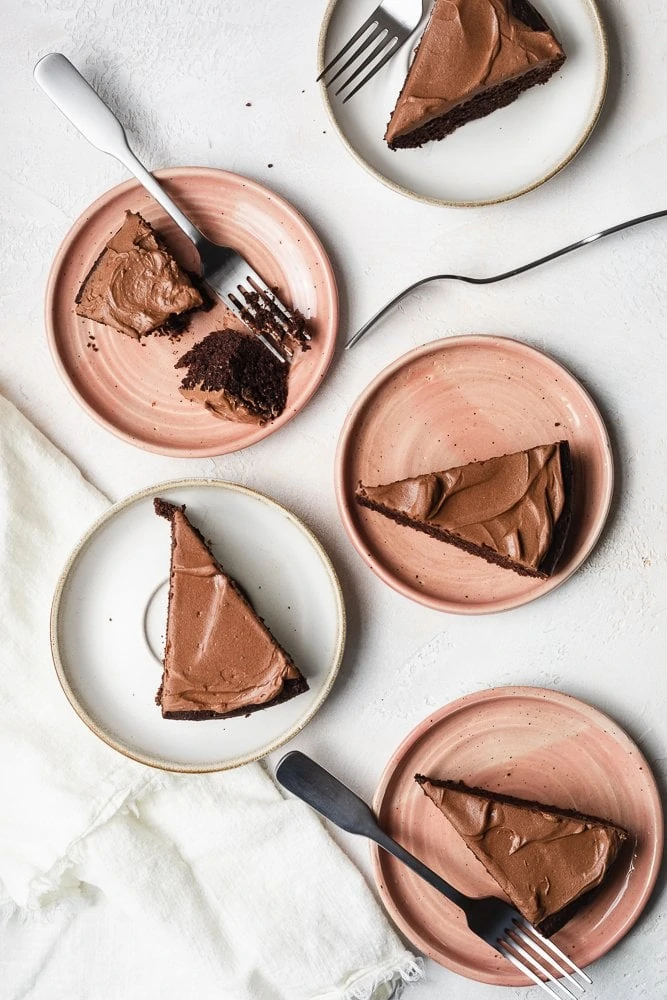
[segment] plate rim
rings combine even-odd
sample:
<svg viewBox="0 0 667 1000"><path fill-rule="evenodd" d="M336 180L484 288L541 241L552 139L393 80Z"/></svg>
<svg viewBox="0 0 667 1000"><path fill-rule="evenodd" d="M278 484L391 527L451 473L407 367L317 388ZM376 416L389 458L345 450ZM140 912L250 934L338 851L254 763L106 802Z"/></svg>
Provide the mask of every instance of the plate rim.
<svg viewBox="0 0 667 1000"><path fill-rule="evenodd" d="M261 759L293 739L311 721L330 693L340 669L345 649L347 626L347 617L342 586L331 559L323 545L311 529L288 508L267 494L243 485L224 480L205 478L185 478L165 481L143 489L114 504L94 521L74 547L59 577L52 600L50 616L50 642L53 664L61 687L69 703L81 720L98 738L125 757L159 770L177 773L203 774L230 770ZM283 734L256 750L226 761L204 766L178 764L172 761L134 751L108 733L86 710L77 697L69 681L59 648L60 612L67 582L78 559L102 527L122 511L136 503L162 491L192 487L217 488L245 495L264 503L287 517L308 539L328 572L336 602L337 624L336 646L323 687L309 710Z"/></svg>
<svg viewBox="0 0 667 1000"><path fill-rule="evenodd" d="M318 234L301 212L279 193L259 182L236 172L209 166L176 166L156 169L151 171L158 179L189 178L203 175L224 176L244 186L265 194L307 232L320 257L320 272L324 277L328 300L326 321L330 334L329 343L322 355L322 365L307 392L300 406L288 415L278 429L269 424L268 429L248 443L229 447L222 445L188 448L167 444L159 445L145 441L118 427L101 415L81 394L69 374L58 349L56 326L53 320L54 304L59 278L63 263L74 242L86 227L91 216L103 209L110 200L133 190L143 190L139 181L131 178L107 189L85 207L71 225L55 252L48 274L44 299L44 323L49 350L58 374L79 406L99 425L119 439L150 453L177 458L198 458L217 457L243 450L270 436L290 422L306 407L322 384L334 359L340 326L340 295L331 259Z"/></svg>
<svg viewBox="0 0 667 1000"><path fill-rule="evenodd" d="M602 72L598 87L596 105L583 131L559 163L540 178L508 194L496 198L452 200L421 194L388 177L370 163L357 151L344 132L338 121L325 82L318 77L321 95L329 118L341 141L351 155L370 175L395 192L425 204L455 208L477 208L506 203L540 187L554 177L572 161L587 142L599 121L608 91L610 57L607 31L596 0L580 0L589 10L598 33L596 41L602 64ZM325 64L325 50L330 23L339 0L328 0L319 33L317 58L318 74L323 72Z"/></svg>
<svg viewBox="0 0 667 1000"><path fill-rule="evenodd" d="M618 722L604 711L584 700L561 690L529 685L502 685L469 693L446 704L424 718L404 737L389 759L383 770L372 799L373 812L378 815L393 773L413 744L434 726L465 708L501 698L527 697L546 700L564 707L575 705L594 721L596 727L605 728L620 745L625 741L631 748L638 765L642 765L650 780L650 793L656 824L651 865L642 893L634 909L615 934L611 935L586 964L590 965L611 951L633 927L640 918L654 891L660 870L664 851L665 817L659 789L653 770L641 749ZM382 903L391 918L412 943L439 964L443 964L425 951L421 941L413 941L412 930L404 919L397 921L397 910L383 880L379 847L371 843L370 849L373 878ZM487 977L482 979L466 974L455 962L443 966L473 981L508 987L532 985L526 979L509 982Z"/></svg>
<svg viewBox="0 0 667 1000"><path fill-rule="evenodd" d="M592 396L578 378L564 365L549 354L519 339L501 335L474 333L441 338L411 349L381 370L362 391L349 410L339 435L335 458L335 489L339 516L349 540L368 568L387 585L402 596L437 611L468 616L505 613L550 595L570 579L581 567L596 548L608 519L615 491L615 465L610 436L600 410ZM541 593L521 595L496 607L487 602L482 609L442 599L434 599L402 582L391 572L369 555L352 518L352 509L346 501L346 493L344 469L350 449L356 420L367 403L383 384L395 375L401 368L424 355L450 347L473 345L480 342L491 341L521 349L558 368L573 381L586 400L596 420L605 455L608 482L597 529L566 575Z"/></svg>

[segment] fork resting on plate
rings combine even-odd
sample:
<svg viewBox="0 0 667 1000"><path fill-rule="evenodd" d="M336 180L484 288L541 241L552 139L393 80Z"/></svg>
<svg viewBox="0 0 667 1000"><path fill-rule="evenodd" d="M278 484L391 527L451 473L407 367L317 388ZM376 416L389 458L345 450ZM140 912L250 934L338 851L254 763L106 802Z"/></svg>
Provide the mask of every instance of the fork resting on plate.
<svg viewBox="0 0 667 1000"><path fill-rule="evenodd" d="M277 765L276 776L281 784L343 830L369 838L406 865L463 911L470 930L498 952L554 1000L575 1000L586 992L583 983L591 984L590 978L550 940L541 935L516 909L496 897L470 898L457 890L393 840L380 828L369 806L327 771L300 751L293 751L286 754Z"/></svg>
<svg viewBox="0 0 667 1000"><path fill-rule="evenodd" d="M291 360L294 350L289 346L310 339L303 317L286 306L241 255L232 248L214 243L201 232L173 201L153 175L144 167L130 148L122 125L98 95L65 56L59 53L49 53L36 64L34 74L39 85L56 105L93 146L117 158L139 181L193 243L199 254L201 262L201 276L213 293L226 304L282 363Z"/></svg>

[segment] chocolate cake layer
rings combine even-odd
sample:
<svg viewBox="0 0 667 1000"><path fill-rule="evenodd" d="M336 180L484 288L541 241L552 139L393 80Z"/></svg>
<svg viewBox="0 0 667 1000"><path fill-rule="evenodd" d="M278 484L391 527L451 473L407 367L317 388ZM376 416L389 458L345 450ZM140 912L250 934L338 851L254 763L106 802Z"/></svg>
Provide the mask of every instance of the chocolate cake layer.
<svg viewBox="0 0 667 1000"><path fill-rule="evenodd" d="M178 360L175 367L189 369L180 386L180 392L186 398L202 404L214 415L220 418L250 423L263 424L276 418L283 412L287 402L289 365L281 362L254 336L229 329L211 333Z"/></svg>

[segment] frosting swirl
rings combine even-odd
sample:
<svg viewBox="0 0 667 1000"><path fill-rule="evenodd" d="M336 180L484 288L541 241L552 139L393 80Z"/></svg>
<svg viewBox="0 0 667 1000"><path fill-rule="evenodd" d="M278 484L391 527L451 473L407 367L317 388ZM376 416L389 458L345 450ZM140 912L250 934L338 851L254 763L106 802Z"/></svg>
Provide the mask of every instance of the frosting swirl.
<svg viewBox="0 0 667 1000"><path fill-rule="evenodd" d="M442 783L417 776L422 789L452 824L471 850L510 898L514 904L531 923L538 924L600 884L626 838L626 834L618 827L600 820L557 812L530 803L520 804L507 799L447 782Z"/></svg>
<svg viewBox="0 0 667 1000"><path fill-rule="evenodd" d="M536 570L549 549L555 526L565 505L560 443L537 446L529 450L373 487L361 484L358 493L361 498L381 507L454 534L476 546L486 546L518 563Z"/></svg>
<svg viewBox="0 0 667 1000"><path fill-rule="evenodd" d="M136 339L159 328L172 316L181 314L202 305L201 295L167 250L159 243L152 229L138 214L127 212L123 226L110 240L87 279L80 293L77 308L78 314L110 326Z"/></svg>

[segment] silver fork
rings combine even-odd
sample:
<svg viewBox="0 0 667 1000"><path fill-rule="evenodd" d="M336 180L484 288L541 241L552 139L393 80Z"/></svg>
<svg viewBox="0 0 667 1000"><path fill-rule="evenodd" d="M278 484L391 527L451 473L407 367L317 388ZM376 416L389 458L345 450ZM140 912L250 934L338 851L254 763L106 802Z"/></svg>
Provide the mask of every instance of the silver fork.
<svg viewBox="0 0 667 1000"><path fill-rule="evenodd" d="M585 993L585 987L576 977L591 985L591 979L571 961L552 941L544 937L510 905L494 897L478 899L471 898L458 891L393 840L381 829L368 805L317 763L298 750L286 754L277 765L276 776L281 784L343 830L369 838L405 864L418 875L463 910L470 930L497 951L554 1000L576 1000ZM555 976L559 975L568 985Z"/></svg>
<svg viewBox="0 0 667 1000"><path fill-rule="evenodd" d="M475 277L453 274L438 274L429 276L412 283L391 299L368 320L350 339L345 346L345 350L349 350L357 344L381 318L410 293L418 288L435 281L452 280L478 285L493 284L526 272L606 237L632 227L667 216L667 210L660 210L615 225L552 252L538 259L505 272L489 277Z"/></svg>
<svg viewBox="0 0 667 1000"><path fill-rule="evenodd" d="M281 340L298 329L301 336L310 339L300 320L269 288L260 276L236 250L210 241L176 205L156 179L140 162L130 148L123 127L112 112L66 57L59 53L49 53L36 64L34 74L36 81L56 105L92 145L118 159L137 179L162 207L196 247L201 261L201 275L207 285L251 330L282 363L291 359L293 353ZM256 329L263 323L265 330Z"/></svg>
<svg viewBox="0 0 667 1000"><path fill-rule="evenodd" d="M344 104L367 83L403 45L413 33L421 21L423 10L423 0L383 0L359 29L324 68L317 79L322 79L359 42L346 61L327 82L327 87L332 85L354 62L367 52L376 40L378 41L363 61L340 86L336 92L337 96L345 89L368 67L377 59L379 60L368 73L343 100Z"/></svg>

